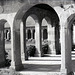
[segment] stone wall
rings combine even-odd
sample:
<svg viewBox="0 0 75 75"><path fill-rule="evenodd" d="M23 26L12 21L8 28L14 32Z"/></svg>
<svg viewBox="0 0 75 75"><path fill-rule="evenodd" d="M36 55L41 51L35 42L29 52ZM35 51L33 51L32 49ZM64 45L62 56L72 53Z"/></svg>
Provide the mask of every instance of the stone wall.
<svg viewBox="0 0 75 75"><path fill-rule="evenodd" d="M41 3L46 3L50 5L51 6L60 6L62 4L69 4L74 3L74 0L64 0L66 1L60 0L0 0L0 13L7 13L16 12L24 5L28 3L30 4Z"/></svg>

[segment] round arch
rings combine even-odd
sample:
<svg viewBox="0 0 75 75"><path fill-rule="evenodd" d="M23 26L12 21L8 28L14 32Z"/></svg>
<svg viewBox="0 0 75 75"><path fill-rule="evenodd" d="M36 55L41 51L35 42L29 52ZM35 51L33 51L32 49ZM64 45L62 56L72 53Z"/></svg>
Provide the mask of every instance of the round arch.
<svg viewBox="0 0 75 75"><path fill-rule="evenodd" d="M73 43L73 33L74 35L73 30L74 25L73 24L75 20L75 14L72 14L68 17L67 22L67 29L68 27L70 34L71 40L70 44L71 42L71 49L72 51L75 47L75 45Z"/></svg>
<svg viewBox="0 0 75 75"><path fill-rule="evenodd" d="M67 74L72 73L73 73L72 64L71 52L72 50L72 37L71 32L72 34L71 30L73 22L75 19L75 14L71 14L67 19L62 22L65 24L61 25L61 35L60 33L61 39L60 38L61 42L61 56L62 60L61 58L61 63L65 62L64 65L65 63L64 68L68 69L67 70ZM61 64L61 72L63 68L63 64ZM65 22L64 23L64 21L65 21ZM64 57L64 58L63 59L63 57Z"/></svg>
<svg viewBox="0 0 75 75"><path fill-rule="evenodd" d="M48 47L49 45L48 52L50 54L60 54L59 40L60 36L59 38L60 34L59 36L59 21L55 22L52 22L51 18L48 17L50 16L45 16L47 17L43 17L45 18L43 19L45 23L42 24L46 24L47 28L48 40Z"/></svg>
<svg viewBox="0 0 75 75"><path fill-rule="evenodd" d="M70 28L71 28L72 24L75 19L75 14L72 14L68 17L67 22L67 27Z"/></svg>
<svg viewBox="0 0 75 75"><path fill-rule="evenodd" d="M1 66L0 67L5 66L6 59L5 52L5 39L4 30L4 26L7 21L8 20L2 19L0 21L0 57L1 55L0 59L1 57L0 64Z"/></svg>
<svg viewBox="0 0 75 75"><path fill-rule="evenodd" d="M41 48L41 46L39 46L41 44L41 39L39 37L41 37L41 33L40 33L40 30L41 30L41 21L42 21L42 18L46 16L49 16L51 20L52 23L55 23L56 22L58 24L59 21L59 18L56 12L55 12L55 10L50 6L48 4L33 4L33 5L30 5L28 4L22 7L19 11L17 12L16 16L15 15L14 22L13 22L13 28L12 28L12 47L13 49L12 49L13 55L12 55L13 57L12 57L12 64L11 65L13 67L14 64L14 67L16 70L20 70L22 66L23 67L22 62L21 62L21 56L20 56L20 23L21 23L21 21L23 21L23 23L24 24L23 27L24 27L24 33L26 33L25 28L26 27L26 20L28 16L31 15L33 17L36 23L36 30L37 30L37 26L40 29L37 32L39 32L39 34L38 37L40 41L39 41L39 45L37 44L39 46L39 49ZM24 42L24 49L25 49L25 45L26 43ZM35 14L36 16L32 15L32 14ZM47 13L50 13L47 15ZM45 13L43 13L45 11ZM16 44L18 45L16 46ZM17 56L18 54L19 56ZM36 12L36 11L38 11ZM53 15L51 16L51 15ZM36 16L38 16L36 17ZM57 17L55 18L55 17ZM25 38L25 36L24 37ZM25 39L24 40L25 41ZM41 10L42 10L42 11ZM40 11L41 11L41 12ZM53 16L54 16L54 17ZM39 27L38 26L39 26ZM18 66L19 65L19 66Z"/></svg>

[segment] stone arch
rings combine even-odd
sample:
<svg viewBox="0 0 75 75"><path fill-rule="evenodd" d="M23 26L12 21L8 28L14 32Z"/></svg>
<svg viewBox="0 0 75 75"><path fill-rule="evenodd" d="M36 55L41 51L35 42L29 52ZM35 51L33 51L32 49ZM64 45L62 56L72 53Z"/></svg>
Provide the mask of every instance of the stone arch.
<svg viewBox="0 0 75 75"><path fill-rule="evenodd" d="M4 24L8 21L4 19L1 19L0 22L0 57L1 55L0 59L1 57L0 64L1 66L0 67L3 66L7 65L5 64L6 60L5 51L5 41L4 28Z"/></svg>
<svg viewBox="0 0 75 75"><path fill-rule="evenodd" d="M71 49L72 51L75 47L73 43L73 27L74 25L73 24L75 20L75 14L72 14L68 17L67 22L67 27L70 33L71 41Z"/></svg>
<svg viewBox="0 0 75 75"><path fill-rule="evenodd" d="M53 22L49 16L47 16L44 18L46 22L47 23L43 23L47 25L47 29L48 39L49 51L48 49L49 52L47 53L52 54L59 54L60 53L59 44L59 19L57 22Z"/></svg>
<svg viewBox="0 0 75 75"><path fill-rule="evenodd" d="M20 54L21 56L20 51L20 24L22 20L23 22L24 26L23 24L24 33L27 33L25 32L25 28L26 24L25 26L26 23L25 23L28 16L30 15L34 18L35 22L36 25L35 30L38 30L34 32L38 32L38 37L35 33L36 37L37 37L39 38L35 40L37 40L39 44L37 44L38 50L42 49L41 48L41 37L40 39L41 35L41 32L40 34L41 30L41 22L43 17L48 16L51 18L52 23L55 22L57 23L59 20L58 16L54 9L48 5L46 4L36 4L28 5L30 4L23 6L17 13L14 19L12 31L12 61L11 65L14 69L19 70L23 67L21 60L21 58ZM25 34L24 36L24 50L25 48ZM40 52L40 51L38 53L42 54ZM45 13L42 12L46 11L45 12ZM36 16L34 16L35 13ZM48 15L46 14L49 13ZM16 45L17 43L17 47Z"/></svg>
<svg viewBox="0 0 75 75"><path fill-rule="evenodd" d="M35 43L36 49L36 54L35 52L36 55L34 56L40 56L41 52L40 48L41 50L41 45L40 47L41 43L41 38L40 40L41 34L41 27L39 19L37 15L38 14L31 14L28 16L31 16L35 22L35 39L36 39ZM23 19L24 24L25 23L25 19ZM39 36L39 34L40 34L40 35ZM38 46L38 44L39 44L39 45Z"/></svg>
<svg viewBox="0 0 75 75"><path fill-rule="evenodd" d="M66 27L71 28L72 25L71 25L75 19L75 14L71 14L67 19L67 23L66 21L67 25L68 26Z"/></svg>
<svg viewBox="0 0 75 75"><path fill-rule="evenodd" d="M74 20L71 27L71 34L72 46L72 51L74 51L75 49L75 20Z"/></svg>
<svg viewBox="0 0 75 75"><path fill-rule="evenodd" d="M16 40L11 40L15 42L14 45L15 46L18 42L18 44L15 48L14 46L14 50L17 50L14 52L19 51L17 52L19 56L15 55L16 56L15 58L13 61L12 59L12 64L11 66L14 67L12 66L14 63L13 64L14 61L15 60L16 63L15 63L15 67L14 68L17 70L21 70L19 69L24 68L23 67L21 59L20 48L21 50L20 45L20 40L21 42L20 37L20 30L15 30L17 31L12 31L16 34L13 36L17 36L14 38ZM26 31L26 19L24 19L23 22L22 26L23 28L22 27L23 31L23 35L24 39L23 37L24 44L23 42L24 46L23 47L24 49L25 57L26 61L28 58L26 54L26 40L25 42L26 38L26 33L25 35ZM36 26L39 26L39 22L37 16L34 14L28 16L32 16L32 17L35 21ZM21 64L18 66L16 64ZM19 26L21 27L20 24ZM17 33L18 31L18 35ZM20 68L19 67L20 66Z"/></svg>
<svg viewBox="0 0 75 75"><path fill-rule="evenodd" d="M71 74L72 73L73 75L72 62L71 54L72 48L72 39L71 41L72 37L72 34L71 36L72 31L71 33L72 24L75 19L75 14L71 14L67 19L63 21L63 25L61 25L61 35L60 33L61 39L60 38L61 42L61 64L62 62L61 66L61 70L63 73L63 68L66 72L67 74ZM65 21L65 22L64 23L64 21ZM66 70L67 70L68 71L66 71Z"/></svg>

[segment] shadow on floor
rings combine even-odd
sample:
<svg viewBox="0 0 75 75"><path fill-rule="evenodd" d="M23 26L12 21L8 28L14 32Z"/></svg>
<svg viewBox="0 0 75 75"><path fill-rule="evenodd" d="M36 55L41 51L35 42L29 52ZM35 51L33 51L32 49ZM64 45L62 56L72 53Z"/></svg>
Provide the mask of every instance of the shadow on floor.
<svg viewBox="0 0 75 75"><path fill-rule="evenodd" d="M32 64L24 64L24 70L22 71L36 71L39 72L37 71L42 72L60 72L60 65L44 65Z"/></svg>

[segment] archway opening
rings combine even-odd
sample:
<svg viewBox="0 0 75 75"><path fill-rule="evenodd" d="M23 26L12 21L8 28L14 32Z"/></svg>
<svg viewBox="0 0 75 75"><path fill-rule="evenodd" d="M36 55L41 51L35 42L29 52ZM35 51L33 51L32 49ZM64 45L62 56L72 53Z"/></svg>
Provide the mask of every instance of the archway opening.
<svg viewBox="0 0 75 75"><path fill-rule="evenodd" d="M28 33L28 39L31 39L31 31L29 29L27 35Z"/></svg>
<svg viewBox="0 0 75 75"><path fill-rule="evenodd" d="M71 72L73 73L74 70L74 67L73 66L75 65L73 61L73 56L74 54L72 50L72 46L73 46L73 24L74 24L74 20L75 20L75 14L70 15L69 17L67 18L67 20L65 20L65 23L63 25L61 25L61 34L60 35L61 35L61 39L60 40L61 40L61 63L62 63L61 65L61 70L63 71L62 69L66 68L67 69L67 72L69 74ZM64 65L63 64L64 63ZM61 35L62 34L62 35ZM65 62L65 63L64 62ZM66 64L67 63L67 64ZM66 65L65 64L66 64ZM63 66L64 66L64 67Z"/></svg>
<svg viewBox="0 0 75 75"><path fill-rule="evenodd" d="M75 48L75 20L74 20L71 27L71 35L72 39L71 37L72 43L72 49L74 52Z"/></svg>
<svg viewBox="0 0 75 75"><path fill-rule="evenodd" d="M48 48L46 49L48 49L46 53L47 55L48 56L53 55L60 54L60 50L61 52L60 47L60 42L59 44L60 40L60 39L59 35L60 37L59 32L59 23L53 22L52 21L49 17L46 16L42 21L42 25L45 25L43 26L45 27L41 26L44 27L42 29L44 30L44 28L47 30L41 32L43 33L42 37L43 35L45 39L46 37L46 40L42 39L45 41L41 44L46 44ZM45 35L46 36L44 36L44 35Z"/></svg>
<svg viewBox="0 0 75 75"><path fill-rule="evenodd" d="M23 21L24 31L26 33L26 24L26 20L28 16L32 16L34 18L35 22L35 37L36 35L35 40L36 45L37 53L38 56L42 56L43 54L41 50L42 49L41 46L42 48L41 43L42 43L41 40L42 42L41 37L41 27L42 19L47 16L51 19L51 22L53 26L55 22L58 26L59 24L58 25L59 20L58 16L53 8L46 4L38 4L36 5L31 6L29 5L30 6L26 5L29 7L23 6L22 10L21 8L15 17L14 22L13 26L14 25L13 27L14 31L12 29L13 33L13 36L15 36L11 39L13 39L12 42L13 40L12 44L14 48L13 49L13 53L16 55L13 55L14 61L13 62L15 63L13 63L16 68L16 70L17 70L21 69L22 65L20 53L20 32L19 34L20 25L21 21ZM25 35L26 35L25 33L24 35L24 49L25 51L24 52L26 53L26 49L25 44L26 46L26 42L25 39L26 41L26 36ZM35 15L37 16L34 16ZM18 54L15 54L16 53Z"/></svg>
<svg viewBox="0 0 75 75"><path fill-rule="evenodd" d="M46 40L47 40L47 29L44 29L43 32L43 39Z"/></svg>
<svg viewBox="0 0 75 75"><path fill-rule="evenodd" d="M31 44L35 44L35 22L34 19L30 16L28 16L26 21L26 39L29 40L27 41L28 44L28 41L30 41ZM30 34L27 33L30 31ZM30 36L28 37L28 36ZM29 37L30 37L30 38Z"/></svg>
<svg viewBox="0 0 75 75"><path fill-rule="evenodd" d="M1 37L0 42L0 51L1 53L0 54L1 54L3 55L0 55L2 57L0 57L1 58L1 62L0 65L2 62L2 67L4 63L5 68L7 65L9 68L11 61L11 43L7 41L11 40L10 39L11 34L10 33L10 26L6 20L2 19L1 21L0 19L0 37L1 35L0 39ZM7 26L7 24L8 24L8 25ZM9 45L10 45L10 46L9 47Z"/></svg>
<svg viewBox="0 0 75 75"><path fill-rule="evenodd" d="M10 26L8 22L7 21L4 25L4 33L5 45L5 50L8 54L7 59L11 60L11 31Z"/></svg>
<svg viewBox="0 0 75 75"><path fill-rule="evenodd" d="M44 53L44 58L46 55L45 54L48 54L48 31L47 26L48 24L45 18L43 18L42 23L41 33L42 31L41 35L42 33L42 38L41 36L42 40L42 52Z"/></svg>
<svg viewBox="0 0 75 75"><path fill-rule="evenodd" d="M28 52L28 58L30 56L30 57L33 57L36 56L38 54L38 50L37 51L38 47L37 47L38 46L38 43L37 43L38 41L37 40L38 40L38 38L41 38L37 36L37 35L39 35L39 33L38 34L35 33L38 32L36 28L38 26L39 27L39 23L38 22L37 16L34 14L29 15L26 20L26 27L27 27L27 31L30 30L31 34L29 34L30 38L28 41L26 45L26 48ZM37 40L35 40L36 38ZM36 34L36 36L35 35ZM37 37L36 36L37 36Z"/></svg>

